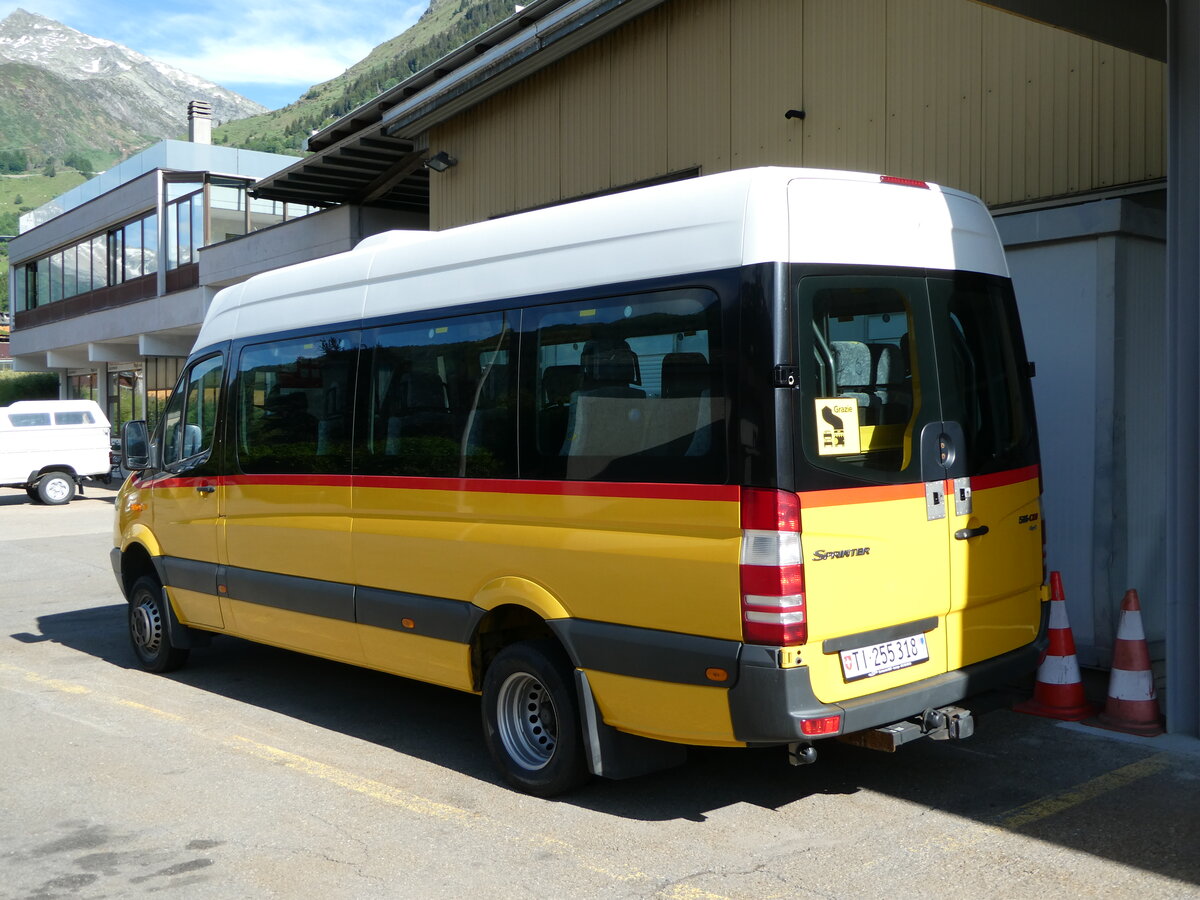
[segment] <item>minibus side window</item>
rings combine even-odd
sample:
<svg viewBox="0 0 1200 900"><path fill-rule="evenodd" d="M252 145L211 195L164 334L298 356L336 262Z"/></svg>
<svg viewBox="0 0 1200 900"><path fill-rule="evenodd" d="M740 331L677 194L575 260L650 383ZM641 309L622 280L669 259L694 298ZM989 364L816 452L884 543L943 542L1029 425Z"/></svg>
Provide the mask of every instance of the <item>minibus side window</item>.
<svg viewBox="0 0 1200 900"><path fill-rule="evenodd" d="M522 476L555 479L646 482L715 483L724 479L724 421L726 416L719 348L719 303L715 293L704 289L690 289L595 300L528 310L534 321L536 364L531 394L534 455L522 464Z"/></svg>
<svg viewBox="0 0 1200 900"><path fill-rule="evenodd" d="M172 397L164 414L162 465L168 468L208 452L212 447L216 421L217 403L224 370L222 357L215 356L197 362L188 370Z"/></svg>
<svg viewBox="0 0 1200 900"><path fill-rule="evenodd" d="M353 417L352 413L358 346L357 335L333 334L300 338L246 347L240 355L236 391L236 454L241 471L251 474L349 474Z"/></svg>
<svg viewBox="0 0 1200 900"><path fill-rule="evenodd" d="M364 370L359 413L361 423L355 463L355 474L438 477L511 477L516 475L516 403L513 389L514 361L511 357L510 313L490 313L379 327L365 334Z"/></svg>

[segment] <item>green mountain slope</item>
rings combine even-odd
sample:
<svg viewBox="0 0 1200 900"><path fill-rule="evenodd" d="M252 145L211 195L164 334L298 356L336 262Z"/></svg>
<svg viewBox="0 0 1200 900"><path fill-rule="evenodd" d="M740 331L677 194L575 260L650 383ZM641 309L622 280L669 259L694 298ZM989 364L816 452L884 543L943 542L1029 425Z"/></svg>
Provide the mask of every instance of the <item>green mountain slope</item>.
<svg viewBox="0 0 1200 900"><path fill-rule="evenodd" d="M41 165L46 155L60 159L81 151L95 162L124 156L151 143L154 137L130 129L114 118L105 104L99 103L88 83L58 77L42 68L12 62L0 64L0 146L7 150L26 150L31 167ZM31 115L30 110L54 110L53 117Z"/></svg>
<svg viewBox="0 0 1200 900"><path fill-rule="evenodd" d="M376 47L368 56L336 78L313 87L296 102L276 111L228 123L214 130L214 143L270 152L300 154L304 139L313 131L324 127L430 64L514 13L513 0L431 0L430 6L417 23L400 35Z"/></svg>

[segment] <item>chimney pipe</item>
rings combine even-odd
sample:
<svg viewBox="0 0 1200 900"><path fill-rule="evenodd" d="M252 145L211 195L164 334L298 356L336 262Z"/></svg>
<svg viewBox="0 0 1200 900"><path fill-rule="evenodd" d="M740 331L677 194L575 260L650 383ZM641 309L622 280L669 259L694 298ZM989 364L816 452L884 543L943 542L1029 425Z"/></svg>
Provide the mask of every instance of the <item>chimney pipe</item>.
<svg viewBox="0 0 1200 900"><path fill-rule="evenodd" d="M191 142L201 144L211 144L212 119L212 107L210 103L204 101L194 100L188 103L188 138Z"/></svg>

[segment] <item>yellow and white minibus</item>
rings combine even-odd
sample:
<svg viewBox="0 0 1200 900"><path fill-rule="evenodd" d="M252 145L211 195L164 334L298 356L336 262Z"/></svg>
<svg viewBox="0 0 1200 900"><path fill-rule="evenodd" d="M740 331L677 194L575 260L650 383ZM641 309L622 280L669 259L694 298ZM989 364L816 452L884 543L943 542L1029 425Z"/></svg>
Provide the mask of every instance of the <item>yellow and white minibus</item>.
<svg viewBox="0 0 1200 900"><path fill-rule="evenodd" d="M922 182L836 171L768 168L737 171L621 193L438 232L380 234L339 255L266 273L219 292L154 435L135 423L123 443L132 475L118 497L113 566L129 604L129 635L142 666L156 672L177 667L215 632L481 694L486 743L505 780L545 797L575 787L592 774L621 778L680 762L686 746L787 746L795 763L814 760L813 741L837 736L888 749L918 736L967 737L974 725L963 699L1035 668L1045 627L1038 449L1027 362L1003 252L988 211L975 197Z"/></svg>

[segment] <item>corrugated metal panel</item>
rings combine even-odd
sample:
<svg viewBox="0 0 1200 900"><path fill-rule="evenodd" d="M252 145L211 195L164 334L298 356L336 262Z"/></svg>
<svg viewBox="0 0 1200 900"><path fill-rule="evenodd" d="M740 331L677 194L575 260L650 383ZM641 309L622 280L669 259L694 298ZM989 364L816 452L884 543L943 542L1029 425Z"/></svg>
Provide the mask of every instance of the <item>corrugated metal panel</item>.
<svg viewBox="0 0 1200 900"><path fill-rule="evenodd" d="M792 0L737 0L731 11L730 34L731 111L730 116L732 166L739 168L766 165L798 166L803 164L803 144L804 122L798 118L786 119L785 114L789 109L803 110L805 103L803 84L803 4Z"/></svg>
<svg viewBox="0 0 1200 900"><path fill-rule="evenodd" d="M562 126L560 116L561 93L558 81L551 72L543 72L517 87L509 113L512 122L514 154L511 160L514 182L513 208L526 208L554 202L560 198L561 146Z"/></svg>
<svg viewBox="0 0 1200 900"><path fill-rule="evenodd" d="M730 169L730 0L708 0L700 3L675 3L669 7L667 19L667 171L677 171L697 167L708 173Z"/></svg>
<svg viewBox="0 0 1200 900"><path fill-rule="evenodd" d="M803 165L866 170L926 178L980 194L991 205L1047 198L1165 175L1164 68L1161 64L964 0L672 0L434 131L433 149L447 149L465 162L431 181L432 223L442 227L640 181L696 165L706 172L753 165ZM787 109L805 109L807 119L784 119Z"/></svg>
<svg viewBox="0 0 1200 900"><path fill-rule="evenodd" d="M956 0L931 0L918 6L910 0L889 0L887 7L887 149L885 169L889 174L933 180L978 193L982 188L982 62L979 50L981 6Z"/></svg>
<svg viewBox="0 0 1200 900"><path fill-rule="evenodd" d="M1099 149L1097 186L1105 186L1165 177L1166 165L1163 136L1165 132L1165 66L1161 63L1103 45L1096 45L1097 81L1093 101L1097 110L1095 140Z"/></svg>
<svg viewBox="0 0 1200 900"><path fill-rule="evenodd" d="M581 196L608 188L611 184L611 157L613 150L611 141L612 91L610 81L610 55L608 43L602 41L584 47L549 72L560 84L561 160L560 186L562 197Z"/></svg>
<svg viewBox="0 0 1200 900"><path fill-rule="evenodd" d="M430 173L430 229L437 230L477 220L478 216L474 202L477 173L466 167L455 167L443 173ZM432 153L444 149L457 158L469 160L476 158L474 148L481 132L469 117L463 116L452 120L431 131L429 138Z"/></svg>
<svg viewBox="0 0 1200 900"><path fill-rule="evenodd" d="M517 209L514 168L517 160L516 143L516 130L512 115L517 92L511 91L488 99L473 110L482 126L473 143L473 152L469 159L471 167L483 173L483 179L476 185L478 218L485 219ZM468 161L460 157L460 168ZM486 134L486 141L480 140Z"/></svg>
<svg viewBox="0 0 1200 900"><path fill-rule="evenodd" d="M804 165L881 172L885 162L886 81L886 6L881 0L805 0L803 45L804 63L803 79L807 117L804 121Z"/></svg>
<svg viewBox="0 0 1200 900"><path fill-rule="evenodd" d="M665 174L668 170L667 137L667 36L670 6L660 7L624 26L607 39L611 55L610 81L613 112L610 133L611 149L610 172L612 185L621 185Z"/></svg>

